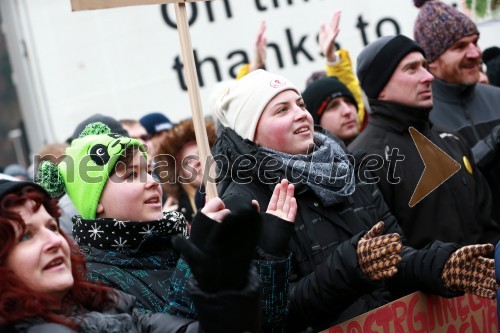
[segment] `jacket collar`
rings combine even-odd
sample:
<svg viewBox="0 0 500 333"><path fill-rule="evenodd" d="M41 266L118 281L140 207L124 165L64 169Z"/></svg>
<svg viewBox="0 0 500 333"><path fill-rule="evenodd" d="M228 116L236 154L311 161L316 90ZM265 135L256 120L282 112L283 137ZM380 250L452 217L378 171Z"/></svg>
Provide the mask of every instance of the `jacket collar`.
<svg viewBox="0 0 500 333"><path fill-rule="evenodd" d="M370 100L370 105L372 109L372 113L368 121L374 125L402 132L407 132L409 127L413 127L420 131L425 131L430 128L429 114L432 108L415 107L399 103L376 100Z"/></svg>
<svg viewBox="0 0 500 333"><path fill-rule="evenodd" d="M460 84L453 84L447 83L438 78L435 78L432 84L433 98L435 99L453 103L461 103L469 101L473 98L476 85L471 86Z"/></svg>

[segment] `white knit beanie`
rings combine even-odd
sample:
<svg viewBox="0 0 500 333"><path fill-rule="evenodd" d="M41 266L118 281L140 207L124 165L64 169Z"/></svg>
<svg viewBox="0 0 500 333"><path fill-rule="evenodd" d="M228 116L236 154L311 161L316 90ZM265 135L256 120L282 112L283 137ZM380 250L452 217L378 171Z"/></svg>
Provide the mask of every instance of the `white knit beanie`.
<svg viewBox="0 0 500 333"><path fill-rule="evenodd" d="M218 97L213 110L223 126L231 128L244 139L254 140L257 125L263 111L271 99L281 92L287 90L293 90L300 94L297 88L288 80L281 76L260 69L250 73L239 80L229 87Z"/></svg>

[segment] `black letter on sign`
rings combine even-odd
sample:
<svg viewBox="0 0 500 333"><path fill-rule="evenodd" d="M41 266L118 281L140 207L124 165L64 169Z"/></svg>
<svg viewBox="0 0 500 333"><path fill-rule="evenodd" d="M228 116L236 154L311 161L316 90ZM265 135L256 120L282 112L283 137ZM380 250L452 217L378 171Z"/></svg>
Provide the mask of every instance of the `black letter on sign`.
<svg viewBox="0 0 500 333"><path fill-rule="evenodd" d="M385 18L381 20L380 20L377 25L376 28L376 32L378 37L381 37L382 35L381 29L383 24L386 22L390 22L394 25L395 31L388 34L391 35L399 35L400 33L400 28L398 24L394 19L390 18Z"/></svg>
<svg viewBox="0 0 500 333"><path fill-rule="evenodd" d="M293 62L296 66L298 63L297 56L299 53L303 53L309 61L314 61L314 58L304 49L303 44L305 41L307 37L307 35L305 35L301 38L299 43L298 43L296 47L293 43L291 30L288 28L286 29L287 39L292 57Z"/></svg>
<svg viewBox="0 0 500 333"><path fill-rule="evenodd" d="M228 54L227 59L230 60L235 56L241 56L241 60L233 65L229 68L229 74L232 78L236 78L238 68L245 64L249 64L249 59L245 51L243 50L236 50Z"/></svg>
<svg viewBox="0 0 500 333"><path fill-rule="evenodd" d="M183 69L183 65L181 61L179 56L177 56L174 61L174 65L172 68L176 71L181 89L185 91L187 91L187 87L185 81L184 82Z"/></svg>
<svg viewBox="0 0 500 333"><path fill-rule="evenodd" d="M177 29L177 25L175 21L171 20L168 13L167 4L162 4L161 7L161 12L163 19L168 26L174 29ZM190 27L196 20L197 16L197 8L196 3L190 3L192 16L188 19L188 23Z"/></svg>
<svg viewBox="0 0 500 333"><path fill-rule="evenodd" d="M365 28L368 24L367 22L363 21L362 15L358 16L358 22L356 26L356 27L360 29L363 42L364 47L365 46L369 43L367 39Z"/></svg>
<svg viewBox="0 0 500 333"><path fill-rule="evenodd" d="M213 67L217 82L220 82L222 79L218 63L216 59L212 57L208 57L204 59L200 60L198 58L198 54L196 50L194 50L194 59L197 72L199 80L200 87L202 87L206 84L204 84L203 76L201 70L201 66L205 63L210 63L214 66Z"/></svg>
<svg viewBox="0 0 500 333"><path fill-rule="evenodd" d="M258 11L266 11L267 9L267 7L263 6L260 4L260 0L255 0L255 3Z"/></svg>
<svg viewBox="0 0 500 333"><path fill-rule="evenodd" d="M216 20L215 19L212 8L212 2L210 1L206 2L205 3L206 6L209 22L213 22ZM226 13L227 18L231 18L232 16L232 11L230 5L229 0L224 0L224 5Z"/></svg>

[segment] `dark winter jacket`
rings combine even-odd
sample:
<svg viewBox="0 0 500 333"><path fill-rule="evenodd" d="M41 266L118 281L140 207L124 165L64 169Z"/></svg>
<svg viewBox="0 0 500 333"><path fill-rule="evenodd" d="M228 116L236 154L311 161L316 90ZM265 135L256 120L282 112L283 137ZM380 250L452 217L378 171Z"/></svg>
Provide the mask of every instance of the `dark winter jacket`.
<svg viewBox="0 0 500 333"><path fill-rule="evenodd" d="M186 191L180 185L179 191L179 195L178 206L176 210L184 215L189 223L192 223L194 219L195 214L195 210L194 210L188 195Z"/></svg>
<svg viewBox="0 0 500 333"><path fill-rule="evenodd" d="M170 227L186 224L184 217L179 212L166 212L163 220L151 222L122 222L114 220L99 219L94 221L75 218L73 232L75 239L86 256L89 279L101 281L107 285L135 296L142 311L167 313L187 318L200 318L194 306L193 301L187 292L188 280L191 271L187 263L180 258L178 253L170 248L169 238L173 235L167 231ZM263 258L253 261L262 280L261 291L264 330L268 331L278 325L282 325L287 313L288 293L288 280L290 269L290 258L286 256ZM217 223L199 212L192 223L192 231L201 237L208 235L213 225ZM128 235L127 243L123 235ZM97 228L105 233L96 232ZM162 221L167 223L159 226ZM173 234L179 234L176 229Z"/></svg>
<svg viewBox="0 0 500 333"><path fill-rule="evenodd" d="M471 86L467 86L455 84L449 84L437 78L432 82L433 102L433 109L430 115L431 122L442 127L454 130L461 134L472 147L480 140L490 133L492 128L500 123L500 88L488 85L478 84Z"/></svg>
<svg viewBox="0 0 500 333"><path fill-rule="evenodd" d="M242 291L228 291L215 294L208 294L201 291L195 281L191 281L190 287L197 309L205 315L198 321L192 320L161 313L144 313L136 308L136 298L126 293L118 292L117 304L112 309L102 312L77 312L71 318L79 324L78 333L108 333L112 332L129 333L138 333L142 332L155 333L190 333L211 332L215 333L224 332L230 333L251 331L256 332L258 328L252 323L259 322L259 280L254 268L251 273L248 285ZM0 327L6 331L20 333L68 333L74 331L65 325L44 322L42 318L28 318L8 327Z"/></svg>
<svg viewBox="0 0 500 333"><path fill-rule="evenodd" d="M433 240L465 244L494 243L500 238L500 227L490 219L491 205L491 194L486 181L475 164L468 145L459 134L432 125L428 120L430 109L411 107L402 104L382 101L370 100L372 112L367 128L348 146L350 151L362 150L371 155L380 156L384 166L374 172L380 178L378 185L390 210L397 219L408 240L408 244L417 248L422 248ZM423 161L409 131L412 126L453 159L461 166L460 170L412 208L408 205L424 170ZM400 160L396 162L396 153Z"/></svg>
<svg viewBox="0 0 500 333"><path fill-rule="evenodd" d="M190 270L187 264L182 260L177 252L171 249L169 240L172 235L181 235L187 238L187 224L182 214L175 212L165 212L163 220L148 222L125 222L108 219L85 220L78 216L74 218L73 227L73 234L77 243L86 257L87 263L88 277L92 280L103 281L106 285L130 294L137 298L138 307L144 311L155 312L166 312L180 315L187 318L195 318L195 313L192 304L184 299L190 299L185 291ZM187 307L178 305L191 304Z"/></svg>
<svg viewBox="0 0 500 333"><path fill-rule="evenodd" d="M486 147L480 143L491 131L495 126L500 125L500 88L489 85L479 84L468 86L447 83L437 78L433 82L432 86L433 96L433 109L430 115L431 122L441 127L456 131L463 136L473 151L475 156L482 156ZM479 162L479 166L487 180L490 186L492 193L492 198L494 203L500 201L500 156L498 155L484 164ZM500 221L500 205L493 205L492 216L496 221Z"/></svg>
<svg viewBox="0 0 500 333"><path fill-rule="evenodd" d="M288 318L289 326L288 331L298 331L308 325L320 330L356 316L415 290L420 290L443 295L453 295L445 289L441 277L441 272L450 254L457 249L458 245L435 242L419 252L407 246L403 251L403 260L399 267L397 276L386 283L370 281L362 272L359 267L356 254L357 242L363 234L379 221L385 221L385 233L397 232L402 235L402 231L384 201L382 195L376 186L357 181L355 192L342 203L328 207L324 206L312 191L303 184L296 184L295 196L297 200L298 208L294 232L288 246L292 254L292 281L296 283L291 289L289 314ZM243 139L230 129L225 129L213 148L214 157L219 160L221 178L218 187L219 195L230 209L251 198L258 200L262 212L266 210L274 185L285 176L274 165L267 169L265 164L259 164L264 158L263 154L253 142ZM280 221L275 221L275 231L266 233L271 243L275 237L280 242Z"/></svg>

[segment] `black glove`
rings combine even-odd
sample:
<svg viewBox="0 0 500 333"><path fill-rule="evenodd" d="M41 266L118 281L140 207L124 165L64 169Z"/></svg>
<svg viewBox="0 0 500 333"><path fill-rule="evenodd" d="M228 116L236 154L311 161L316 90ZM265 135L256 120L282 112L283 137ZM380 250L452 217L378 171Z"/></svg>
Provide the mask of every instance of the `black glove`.
<svg viewBox="0 0 500 333"><path fill-rule="evenodd" d="M488 165L498 153L500 146L500 125L496 125L491 131L488 135L477 143L472 149L473 156L475 161L478 166L483 167Z"/></svg>
<svg viewBox="0 0 500 333"><path fill-rule="evenodd" d="M261 228L261 216L251 205L245 209L228 215L223 222L213 227L206 240L197 244L190 240L180 237L173 237L172 242L173 248L181 253L190 267L191 271L199 286L205 292L212 293L224 290L241 290L247 285L250 267L255 251Z"/></svg>

